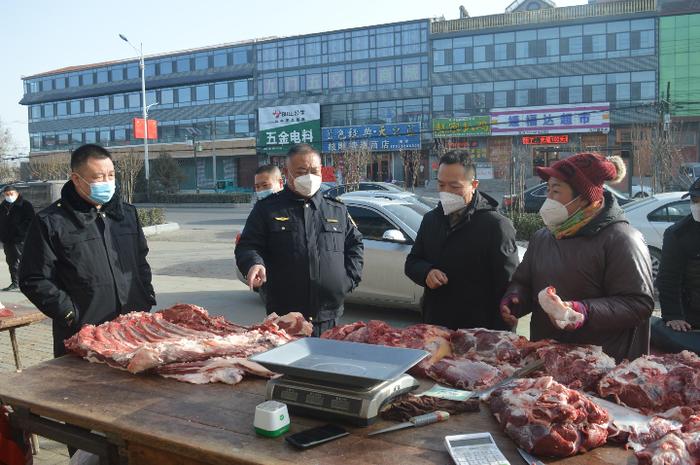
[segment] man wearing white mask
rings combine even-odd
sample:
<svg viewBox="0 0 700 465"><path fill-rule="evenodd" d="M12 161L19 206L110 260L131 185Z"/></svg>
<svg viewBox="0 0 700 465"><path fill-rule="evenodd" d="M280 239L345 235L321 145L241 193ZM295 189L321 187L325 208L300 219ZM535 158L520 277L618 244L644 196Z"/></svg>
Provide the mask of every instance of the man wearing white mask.
<svg viewBox="0 0 700 465"><path fill-rule="evenodd" d="M63 186L60 199L37 214L29 229L19 272L20 289L37 308L53 320L54 356L65 355L64 340L79 331L82 326L88 324L97 325L132 311L148 311L156 302L151 280L151 271L146 259L148 247L134 206L123 202L116 190L114 166L110 152L97 144L85 144L71 153L71 179Z"/></svg>
<svg viewBox="0 0 700 465"><path fill-rule="evenodd" d="M665 230L657 283L662 318L652 317L652 345L661 349L674 352L690 350L700 354L700 279L700 179L697 179L691 186L684 198L689 197L690 207L690 214Z"/></svg>
<svg viewBox="0 0 700 465"><path fill-rule="evenodd" d="M0 205L0 241L2 241L6 260L9 268L11 281L10 285L1 291L13 291L18 289L18 269L22 254L26 233L35 215L33 206L28 200L24 199L13 185L8 185L3 190L3 197L4 199Z"/></svg>
<svg viewBox="0 0 700 465"><path fill-rule="evenodd" d="M414 244L405 264L405 274L417 284L425 287L423 302L423 318L426 323L442 325L451 329L483 327L493 329L508 329L499 316L499 302L518 263L514 228L509 220L496 211L497 201L477 190L479 182L475 178L475 166L468 161L468 153L453 150L440 158L438 173L438 185L440 204L424 216Z"/></svg>
<svg viewBox="0 0 700 465"><path fill-rule="evenodd" d="M360 283L363 261L363 246L361 236L342 201L325 197L319 191L321 183L321 161L319 153L308 144L296 144L287 153L287 184L283 190L255 204L247 220L235 252L237 266L248 282L250 289L257 288L265 284L266 308L268 314L274 312L281 315L293 311L298 311L313 322L315 336L335 326L337 319L342 315L345 295Z"/></svg>

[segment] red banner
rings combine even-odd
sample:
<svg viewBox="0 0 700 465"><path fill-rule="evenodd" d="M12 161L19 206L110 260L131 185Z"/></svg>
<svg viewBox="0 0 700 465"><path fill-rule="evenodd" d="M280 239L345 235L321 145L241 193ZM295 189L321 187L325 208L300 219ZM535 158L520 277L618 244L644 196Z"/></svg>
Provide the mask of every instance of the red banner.
<svg viewBox="0 0 700 465"><path fill-rule="evenodd" d="M522 136L522 143L525 145L550 145L569 144L569 135L536 135L534 136Z"/></svg>
<svg viewBox="0 0 700 465"><path fill-rule="evenodd" d="M133 131L135 139L143 139L145 130L144 125L144 119L140 118L133 118ZM148 123L148 139L158 139L157 130L157 121L149 118Z"/></svg>
<svg viewBox="0 0 700 465"><path fill-rule="evenodd" d="M337 180L335 175L335 171L334 167L330 166L323 166L322 169L322 181L325 182L336 182Z"/></svg>

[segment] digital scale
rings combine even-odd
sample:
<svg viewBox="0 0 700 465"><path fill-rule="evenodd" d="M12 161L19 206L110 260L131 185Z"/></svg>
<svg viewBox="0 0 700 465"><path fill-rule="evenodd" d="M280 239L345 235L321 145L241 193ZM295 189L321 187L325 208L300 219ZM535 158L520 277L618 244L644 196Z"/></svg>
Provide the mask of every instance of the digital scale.
<svg viewBox="0 0 700 465"><path fill-rule="evenodd" d="M284 375L267 382L266 399L287 403L290 412L333 420L343 420L359 426L368 426L376 420L382 406L396 397L416 389L420 384L405 372L430 354L424 350L400 348L315 338L303 338L251 357L250 360L259 363L272 371Z"/></svg>
<svg viewBox="0 0 700 465"><path fill-rule="evenodd" d="M420 385L412 376L405 374L393 380L388 380L367 389L363 389L334 385L325 385L318 382L285 376L270 380L267 384L266 399L279 401L287 404L290 412L305 415L326 419L339 419L360 426L367 426L375 422L382 406L397 396L407 393L416 389Z"/></svg>

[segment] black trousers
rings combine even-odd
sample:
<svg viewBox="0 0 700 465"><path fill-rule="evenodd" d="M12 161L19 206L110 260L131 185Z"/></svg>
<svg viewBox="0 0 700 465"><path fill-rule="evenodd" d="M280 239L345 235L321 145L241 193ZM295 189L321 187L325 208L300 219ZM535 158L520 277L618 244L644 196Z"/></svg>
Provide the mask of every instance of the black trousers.
<svg viewBox="0 0 700 465"><path fill-rule="evenodd" d="M318 321L312 321L313 327L312 337L318 337L324 332L335 327L337 323L337 319L330 319L332 320Z"/></svg>
<svg viewBox="0 0 700 465"><path fill-rule="evenodd" d="M24 244L15 242L4 242L3 247L7 264L9 268L10 277L13 284L18 284L18 271L23 249Z"/></svg>

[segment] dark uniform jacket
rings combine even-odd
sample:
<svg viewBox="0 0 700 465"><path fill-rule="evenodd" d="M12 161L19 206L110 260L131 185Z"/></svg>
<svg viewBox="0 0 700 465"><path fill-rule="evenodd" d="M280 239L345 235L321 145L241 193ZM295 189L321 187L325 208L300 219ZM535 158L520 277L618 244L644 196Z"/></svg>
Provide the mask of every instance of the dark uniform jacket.
<svg viewBox="0 0 700 465"><path fill-rule="evenodd" d="M665 321L678 320L684 320L691 324L695 329L700 329L700 222L695 221L690 215L666 229L664 236L661 263L656 283L658 287L662 316Z"/></svg>
<svg viewBox="0 0 700 465"><path fill-rule="evenodd" d="M53 320L54 352L57 356L64 353L63 340L77 332L85 324L100 324L130 311L148 311L156 302L151 280L151 269L145 258L149 250L134 206L122 202L118 193L98 211L78 195L73 184L71 180L63 186L61 199L38 213L29 230L19 273L21 290L37 308ZM75 318L73 324L68 326L65 318L73 310Z"/></svg>
<svg viewBox="0 0 700 465"><path fill-rule="evenodd" d="M405 262L405 274L417 284L425 287L423 304L424 322L441 325L452 329L482 327L493 329L508 329L500 317L499 304L518 262L515 231L510 221L496 211L497 201L477 191L458 222L451 227L449 217L445 215L441 205L426 214L423 219L414 244ZM434 268L444 271L448 278L448 283L436 289L428 289L425 282L429 271Z"/></svg>
<svg viewBox="0 0 700 465"><path fill-rule="evenodd" d="M324 197L320 191L307 201L286 187L282 191L257 202L250 214L235 250L236 263L242 274L247 277L249 269L256 264L264 265L267 273L266 296L267 313L285 314L291 311L298 311L317 321L329 321L342 315L345 295L360 283L363 263L363 245L361 235L348 214L346 207L341 201Z"/></svg>
<svg viewBox="0 0 700 465"><path fill-rule="evenodd" d="M604 206L601 212L571 238L558 239L546 228L537 231L530 242L522 262L517 269L507 292L519 295L522 304L514 309L517 317L531 312L530 336L532 340L553 339L565 343L598 345L619 363L625 358L632 360L649 352L650 336L650 318L654 305L650 256L642 235L627 222L623 212L612 195L606 192ZM554 326L538 302L538 292L551 285L563 301L580 301L588 307L587 319L582 327L574 331L561 330Z"/></svg>
<svg viewBox="0 0 700 465"><path fill-rule="evenodd" d="M35 214L32 204L28 201L20 194L16 201L12 203L4 201L0 204L0 242L7 243L15 243L19 244L23 242Z"/></svg>

